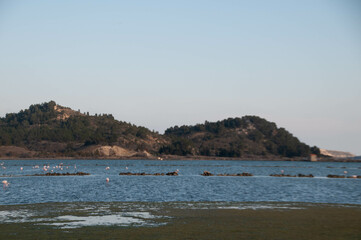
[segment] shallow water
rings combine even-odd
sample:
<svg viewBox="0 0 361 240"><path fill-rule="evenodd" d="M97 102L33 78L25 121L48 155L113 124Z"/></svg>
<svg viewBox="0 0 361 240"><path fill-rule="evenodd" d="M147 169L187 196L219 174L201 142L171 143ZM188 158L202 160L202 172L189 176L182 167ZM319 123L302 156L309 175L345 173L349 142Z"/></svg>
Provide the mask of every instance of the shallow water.
<svg viewBox="0 0 361 240"><path fill-rule="evenodd" d="M8 160L0 162L0 181L7 180L10 184L0 189L0 205L35 203L54 202L108 202L119 201L162 202L185 201L203 202L212 201L241 202L301 202L326 203L361 204L361 179L330 179L325 177L329 174L344 175L361 175L361 163L300 162L268 161L162 161L140 160ZM48 172L52 171L63 173L67 172L72 173L79 171L90 173L90 176L24 176L35 174L42 174L44 165L49 166ZM254 174L254 177L205 177L200 175L204 170L215 174L248 172ZM165 173L179 170L179 176L119 176L120 172L145 173ZM270 174L281 173L282 169L287 174L313 174L315 178L284 178L270 177ZM106 177L110 179L109 183L106 182Z"/></svg>
<svg viewBox="0 0 361 240"><path fill-rule="evenodd" d="M119 226L158 226L164 223L154 221L161 217L153 215L148 211L158 210L149 206L145 207L143 204L137 203L133 203L129 204L125 203L55 203L51 204L14 205L16 206L3 206L0 209L0 221L2 224L15 223L32 223L36 225L55 226L53 227L65 229L99 225L106 226L116 225Z"/></svg>

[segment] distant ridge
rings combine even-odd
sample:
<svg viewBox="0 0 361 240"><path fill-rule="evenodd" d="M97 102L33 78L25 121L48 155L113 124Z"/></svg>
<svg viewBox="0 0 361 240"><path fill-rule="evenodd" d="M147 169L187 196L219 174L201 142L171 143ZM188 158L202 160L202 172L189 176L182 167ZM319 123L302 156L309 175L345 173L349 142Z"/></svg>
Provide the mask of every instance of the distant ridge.
<svg viewBox="0 0 361 240"><path fill-rule="evenodd" d="M351 158L355 157L355 155L351 153L347 152L339 151L332 150L320 149L320 153L325 156L327 156L335 158Z"/></svg>
<svg viewBox="0 0 361 240"><path fill-rule="evenodd" d="M111 114L98 114L92 115L73 110L50 101L46 103L31 105L28 109L22 110L18 113L10 113L0 119L0 158L37 158L41 157L50 158L68 157L75 158L143 158L147 159L169 157L201 157L211 158L215 157L230 158L276 158L285 157L289 158L302 157L308 157L310 153L320 154L320 150L316 147L311 147L301 142L284 128L278 128L276 124L256 116L245 116L241 118L231 118L215 122L207 122L190 126L175 126L167 129L163 135L143 127L116 120Z"/></svg>

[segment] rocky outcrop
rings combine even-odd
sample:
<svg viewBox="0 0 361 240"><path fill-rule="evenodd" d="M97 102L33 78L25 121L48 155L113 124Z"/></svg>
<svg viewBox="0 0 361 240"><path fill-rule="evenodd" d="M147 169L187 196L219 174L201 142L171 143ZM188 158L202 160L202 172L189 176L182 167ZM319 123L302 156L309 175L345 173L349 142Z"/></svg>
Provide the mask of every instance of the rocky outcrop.
<svg viewBox="0 0 361 240"><path fill-rule="evenodd" d="M156 173L152 175L156 176L164 176L166 174L162 173ZM150 175L151 175L151 174L150 173Z"/></svg>
<svg viewBox="0 0 361 240"><path fill-rule="evenodd" d="M92 153L101 157L130 157L136 154L136 152L135 151L131 151L121 147L117 146L99 146L91 150L94 152Z"/></svg>
<svg viewBox="0 0 361 240"><path fill-rule="evenodd" d="M361 175L350 175L352 176L347 176L347 178L352 178L356 179L357 178L361 179Z"/></svg>
<svg viewBox="0 0 361 240"><path fill-rule="evenodd" d="M26 175L27 176L80 176L91 175L88 173L82 172L70 173L66 172L68 173L58 173L52 172L54 173L49 172L48 173L42 174Z"/></svg>
<svg viewBox="0 0 361 240"><path fill-rule="evenodd" d="M355 155L349 152L337 151L332 150L320 149L321 156L322 155L323 155L335 158L350 158L355 157Z"/></svg>
<svg viewBox="0 0 361 240"><path fill-rule="evenodd" d="M334 175L330 174L326 176L329 178L346 178L346 176L344 175Z"/></svg>
<svg viewBox="0 0 361 240"><path fill-rule="evenodd" d="M203 174L200 175L205 176L213 176L213 174L212 174L208 171L204 171Z"/></svg>
<svg viewBox="0 0 361 240"><path fill-rule="evenodd" d="M284 174L270 174L270 176L275 177L298 177L296 175Z"/></svg>
<svg viewBox="0 0 361 240"><path fill-rule="evenodd" d="M144 173L137 173L125 172L121 172L123 173L119 173L119 175L134 176L140 176L153 175L151 174L147 174L143 172Z"/></svg>
<svg viewBox="0 0 361 240"><path fill-rule="evenodd" d="M217 174L217 176L243 176L241 177L246 176L253 176L253 174L245 172L241 173L235 174Z"/></svg>
<svg viewBox="0 0 361 240"><path fill-rule="evenodd" d="M312 178L315 177L311 174L306 175L302 174L299 174L296 176L301 177L307 177Z"/></svg>
<svg viewBox="0 0 361 240"><path fill-rule="evenodd" d="M165 174L168 176L178 176L178 172L176 171L172 172L169 172Z"/></svg>
<svg viewBox="0 0 361 240"><path fill-rule="evenodd" d="M160 173L155 173L151 174L149 173L135 173L127 172L119 173L119 175L126 176L166 176L164 175L169 176L178 176L178 171L174 171L176 172Z"/></svg>
<svg viewBox="0 0 361 240"><path fill-rule="evenodd" d="M315 177L311 174L306 175L304 174L293 175L287 174L272 174L269 176L276 177L307 177L312 178Z"/></svg>
<svg viewBox="0 0 361 240"><path fill-rule="evenodd" d="M361 175L353 175L349 176L343 175L334 175L330 174L326 176L329 178L353 178L357 179L355 178L360 178L361 180Z"/></svg>

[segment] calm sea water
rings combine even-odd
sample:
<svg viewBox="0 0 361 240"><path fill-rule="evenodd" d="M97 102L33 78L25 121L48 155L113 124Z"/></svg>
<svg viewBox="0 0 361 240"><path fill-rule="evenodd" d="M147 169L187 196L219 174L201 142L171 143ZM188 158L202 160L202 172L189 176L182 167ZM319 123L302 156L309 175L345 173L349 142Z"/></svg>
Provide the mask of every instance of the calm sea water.
<svg viewBox="0 0 361 240"><path fill-rule="evenodd" d="M300 162L268 161L163 161L137 160L8 160L0 162L0 181L6 180L10 183L8 187L0 186L0 205L52 202L100 202L123 201L158 202L185 201L203 202L207 201L248 202L273 201L280 202L302 202L327 203L361 204L361 179L332 179L325 177L329 174L343 175L346 170L346 175L361 175L361 163ZM49 171L73 173L79 171L90 173L90 176L61 176L57 177L31 176L24 176L44 173L43 166L49 164ZM199 175L204 171L208 171L214 174L248 172L254 174L254 177L206 177ZM119 176L120 172L145 173L165 173L178 170L180 176ZM281 173L282 169L287 174L313 174L316 178L284 178L270 177L269 175L275 173ZM56 168L59 164L63 164L63 170ZM107 177L110 181L106 182Z"/></svg>

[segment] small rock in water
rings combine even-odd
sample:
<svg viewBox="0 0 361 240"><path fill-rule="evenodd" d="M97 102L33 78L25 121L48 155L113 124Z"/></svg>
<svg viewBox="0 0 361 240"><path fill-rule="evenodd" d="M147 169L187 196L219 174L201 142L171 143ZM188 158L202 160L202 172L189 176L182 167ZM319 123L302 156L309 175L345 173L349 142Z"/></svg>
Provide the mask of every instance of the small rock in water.
<svg viewBox="0 0 361 240"><path fill-rule="evenodd" d="M326 176L329 178L345 178L345 176L343 175L334 175L330 174Z"/></svg>
<svg viewBox="0 0 361 240"><path fill-rule="evenodd" d="M212 174L208 171L204 171L203 174L200 175L205 176L213 176L213 174Z"/></svg>
<svg viewBox="0 0 361 240"><path fill-rule="evenodd" d="M272 174L269 176L276 177L296 177L296 175L284 174Z"/></svg>
<svg viewBox="0 0 361 240"><path fill-rule="evenodd" d="M169 172L165 174L168 176L178 176L178 172L176 171L174 172Z"/></svg>
<svg viewBox="0 0 361 240"><path fill-rule="evenodd" d="M313 178L314 176L312 174L306 175L302 174L298 174L298 177L309 177Z"/></svg>

